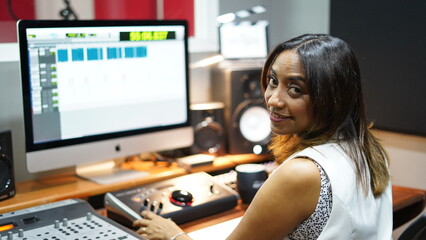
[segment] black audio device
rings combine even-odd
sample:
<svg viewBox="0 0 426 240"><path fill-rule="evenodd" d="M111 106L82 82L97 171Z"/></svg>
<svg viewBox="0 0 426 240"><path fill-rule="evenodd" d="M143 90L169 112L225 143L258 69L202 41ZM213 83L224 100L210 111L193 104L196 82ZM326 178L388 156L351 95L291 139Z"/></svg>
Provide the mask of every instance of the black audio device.
<svg viewBox="0 0 426 240"><path fill-rule="evenodd" d="M144 210L148 210L167 218L171 218L175 223L179 224L224 211L234 208L237 204L239 197L238 193L224 184L216 180L210 175L204 172L199 172L171 179L144 185L129 189L113 192L106 195L112 194L116 198L135 212L139 213ZM115 206L112 206L115 202L106 197L105 204L108 217L126 226L132 226L132 222L135 218L129 216L129 212L121 214L117 211Z"/></svg>

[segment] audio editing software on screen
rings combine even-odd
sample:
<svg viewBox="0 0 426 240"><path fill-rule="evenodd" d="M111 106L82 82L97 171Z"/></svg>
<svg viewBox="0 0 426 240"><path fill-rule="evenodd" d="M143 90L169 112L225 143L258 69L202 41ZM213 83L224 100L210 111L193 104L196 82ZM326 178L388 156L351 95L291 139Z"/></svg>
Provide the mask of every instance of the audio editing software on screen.
<svg viewBox="0 0 426 240"><path fill-rule="evenodd" d="M131 27L63 28L27 29L31 82L31 94L35 142L44 142L59 139L65 139L145 127L152 127L170 124L178 124L186 121L185 107L186 101L185 90L179 90L185 87L185 53L182 46L184 42L184 29L178 26L165 26L145 27ZM156 104L165 101L171 105L168 110L156 108ZM135 105L140 111L134 111ZM123 122L127 123L123 130ZM161 91L161 97L157 92Z"/></svg>

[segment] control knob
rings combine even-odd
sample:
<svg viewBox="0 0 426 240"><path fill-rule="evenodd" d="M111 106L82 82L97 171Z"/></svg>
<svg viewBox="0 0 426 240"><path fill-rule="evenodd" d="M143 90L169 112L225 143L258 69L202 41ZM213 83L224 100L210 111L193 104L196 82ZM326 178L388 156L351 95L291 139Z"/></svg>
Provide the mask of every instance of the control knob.
<svg viewBox="0 0 426 240"><path fill-rule="evenodd" d="M183 190L176 190L172 192L170 198L171 203L172 203L179 206L189 206L191 205L193 201L193 197L192 194L187 191Z"/></svg>

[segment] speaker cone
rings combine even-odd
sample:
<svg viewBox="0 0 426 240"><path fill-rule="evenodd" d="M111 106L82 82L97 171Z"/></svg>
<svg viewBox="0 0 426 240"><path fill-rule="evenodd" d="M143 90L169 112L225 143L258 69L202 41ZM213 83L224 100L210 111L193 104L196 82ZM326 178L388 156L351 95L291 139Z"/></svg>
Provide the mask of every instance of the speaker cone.
<svg viewBox="0 0 426 240"><path fill-rule="evenodd" d="M224 106L224 102L212 102L208 103L191 104L191 110L192 124L194 128L194 143L192 149L192 153L196 154L199 153L206 153L210 154L221 155L225 154L225 139L224 118L223 114Z"/></svg>
<svg viewBox="0 0 426 240"><path fill-rule="evenodd" d="M10 166L6 157L3 153L0 153L0 193L4 192L4 191L10 187L10 185L12 182L10 170Z"/></svg>
<svg viewBox="0 0 426 240"><path fill-rule="evenodd" d="M252 142L261 142L269 138L271 132L270 129L269 115L265 108L256 105L254 106L248 107L246 111L242 113L239 123L240 131L243 137L248 140Z"/></svg>
<svg viewBox="0 0 426 240"><path fill-rule="evenodd" d="M223 133L222 126L215 122L206 120L200 123L199 123L195 129L195 143L200 150L203 151L210 153L215 153L223 146L221 146L223 135Z"/></svg>

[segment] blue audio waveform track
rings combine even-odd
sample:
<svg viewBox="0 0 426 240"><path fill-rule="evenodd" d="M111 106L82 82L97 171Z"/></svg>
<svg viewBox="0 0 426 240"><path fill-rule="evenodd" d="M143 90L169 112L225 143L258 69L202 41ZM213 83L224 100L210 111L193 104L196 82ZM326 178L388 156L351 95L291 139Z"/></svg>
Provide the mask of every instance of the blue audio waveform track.
<svg viewBox="0 0 426 240"><path fill-rule="evenodd" d="M124 47L126 48L118 47L105 47L106 55L106 60L118 59L125 58L143 58L147 57L147 46L138 46L134 47ZM75 62L76 61L83 61L87 60L89 61L104 60L104 48L98 48L95 47L91 48L86 48L88 49L80 48L71 48L71 61ZM57 49L57 62L67 62L70 60L69 49Z"/></svg>
<svg viewBox="0 0 426 240"><path fill-rule="evenodd" d="M102 48L88 48L87 51L87 60L91 61L92 60L102 60L103 58L103 53Z"/></svg>
<svg viewBox="0 0 426 240"><path fill-rule="evenodd" d="M58 61L61 62L67 62L68 60L68 50L66 49L59 49L57 52Z"/></svg>

